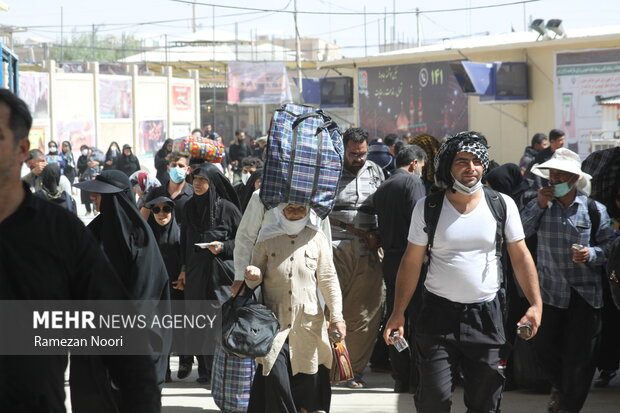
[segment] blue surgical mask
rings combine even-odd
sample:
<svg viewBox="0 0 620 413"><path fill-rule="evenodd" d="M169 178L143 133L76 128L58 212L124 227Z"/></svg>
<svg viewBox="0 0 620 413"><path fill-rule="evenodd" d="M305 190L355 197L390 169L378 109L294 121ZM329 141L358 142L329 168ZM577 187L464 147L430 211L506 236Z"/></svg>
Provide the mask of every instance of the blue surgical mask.
<svg viewBox="0 0 620 413"><path fill-rule="evenodd" d="M561 182L563 183L553 184L554 190L554 197L559 198L564 196L570 192L572 188L571 187L567 182Z"/></svg>
<svg viewBox="0 0 620 413"><path fill-rule="evenodd" d="M185 168L180 168L176 167L170 169L169 174L170 177L173 182L178 184L182 182L185 178L186 174L186 172Z"/></svg>

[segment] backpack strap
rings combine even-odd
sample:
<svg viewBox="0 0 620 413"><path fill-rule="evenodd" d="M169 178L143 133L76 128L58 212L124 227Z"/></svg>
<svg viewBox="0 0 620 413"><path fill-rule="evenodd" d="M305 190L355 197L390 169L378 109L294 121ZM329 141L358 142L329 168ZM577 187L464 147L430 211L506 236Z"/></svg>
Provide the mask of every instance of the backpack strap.
<svg viewBox="0 0 620 413"><path fill-rule="evenodd" d="M432 247L433 247L434 237L442 206L445 194L445 190L440 191L429 194L425 199L424 208L424 217L425 225L424 230L427 234L428 238L426 253L427 259L427 265L430 263Z"/></svg>
<svg viewBox="0 0 620 413"><path fill-rule="evenodd" d="M600 226L601 217L595 201L588 197L587 200L587 204L588 212L592 226L591 227L589 245L594 246L598 244L596 240L596 235Z"/></svg>
<svg viewBox="0 0 620 413"><path fill-rule="evenodd" d="M505 201L499 192L493 190L485 186L483 188L486 201L497 223L496 230L496 255L499 261L502 256L502 249L504 241L504 234L506 215L506 206Z"/></svg>
<svg viewBox="0 0 620 413"><path fill-rule="evenodd" d="M500 277L500 288L497 294L499 301L504 323L506 322L508 314L507 291L507 278L506 274L503 270L502 260L502 256L504 244L504 235L506 216L506 206L505 201L500 193L485 186L483 188L486 202L490 210L496 221L496 235L495 240L498 277Z"/></svg>

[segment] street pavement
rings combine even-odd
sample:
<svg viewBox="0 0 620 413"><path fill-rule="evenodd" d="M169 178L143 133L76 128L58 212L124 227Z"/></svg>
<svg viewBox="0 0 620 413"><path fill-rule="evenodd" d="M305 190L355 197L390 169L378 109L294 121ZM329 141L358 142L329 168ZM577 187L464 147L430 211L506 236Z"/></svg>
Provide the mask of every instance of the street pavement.
<svg viewBox="0 0 620 413"><path fill-rule="evenodd" d="M415 412L412 395L392 393L393 382L389 374L367 371L364 377L368 384L367 389L350 389L342 387L333 387L331 413L378 413ZM171 357L171 367L174 382L165 384L162 394L162 413L193 413L220 412L211 395L210 387L196 383L197 375L197 366L195 362L191 375L182 380L175 379L178 366L178 357ZM592 388L584 407L581 413L620 413L620 376L617 376L607 388L601 389ZM521 391L504 392L501 408L502 413L545 413L548 396ZM461 387L457 387L453 399L452 413L466 413L463 401L463 392ZM67 411L71 412L67 369L66 377Z"/></svg>
<svg viewBox="0 0 620 413"><path fill-rule="evenodd" d="M375 373L368 371L364 377L370 387L363 389L351 389L340 387L333 387L331 413L376 413L415 412L412 394L395 394L392 390L393 382L390 375L385 373ZM183 380L175 379L177 368L177 358L173 357L171 361L174 382L166 384L162 396L163 413L181 413L220 412L214 402L208 387L199 385L195 382L197 376L197 368L195 363L191 376ZM592 389L581 413L620 413L620 377L616 377L606 389ZM545 413L548 396L520 391L510 391L504 393L502 404L502 413ZM452 412L457 413L462 413L466 412L463 400L463 392L461 387L457 387L453 401Z"/></svg>

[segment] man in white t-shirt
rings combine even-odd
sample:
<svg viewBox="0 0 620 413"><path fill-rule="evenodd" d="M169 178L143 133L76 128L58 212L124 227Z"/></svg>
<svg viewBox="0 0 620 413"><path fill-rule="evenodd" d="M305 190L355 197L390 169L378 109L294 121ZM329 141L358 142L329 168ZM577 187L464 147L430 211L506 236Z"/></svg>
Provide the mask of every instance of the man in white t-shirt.
<svg viewBox="0 0 620 413"><path fill-rule="evenodd" d="M424 283L423 304L418 313L412 346L419 354L420 382L414 398L418 413L437 413L450 412L453 382L460 367L464 377L465 404L469 412L498 412L504 378L499 368L499 352L505 341L501 306L497 295L502 281L501 266L497 264L496 245L497 222L486 200L481 181L489 162L486 139L476 132L462 132L444 142L435 159L435 179L438 186L445 191L436 228L428 272ZM425 198L415 205L410 228L407 249L401 262L397 277L394 309L385 329L384 339L391 345L390 333L396 329L403 338L404 312L416 289L427 249L428 237L424 214ZM516 277L531 306L518 324L530 323L533 335L537 332L541 320L542 304L535 265L524 241L524 234L516 204L507 196L502 195L506 207L503 235Z"/></svg>

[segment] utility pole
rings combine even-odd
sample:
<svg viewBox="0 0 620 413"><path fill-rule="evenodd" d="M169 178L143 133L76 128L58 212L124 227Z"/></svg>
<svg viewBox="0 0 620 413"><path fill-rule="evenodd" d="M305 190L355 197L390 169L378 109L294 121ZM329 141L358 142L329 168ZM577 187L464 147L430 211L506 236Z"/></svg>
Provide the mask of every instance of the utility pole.
<svg viewBox="0 0 620 413"><path fill-rule="evenodd" d="M383 37L384 41L384 46L387 45L387 9L388 8L384 7L384 21L383 25L384 31ZM385 50L385 47L384 48Z"/></svg>
<svg viewBox="0 0 620 413"><path fill-rule="evenodd" d="M196 31L196 12L195 5L196 7L195 0L194 3L192 5L192 23L193 33L197 32Z"/></svg>
<svg viewBox="0 0 620 413"><path fill-rule="evenodd" d="M60 59L61 65L64 61L64 29L63 12L63 8L61 5L61 52Z"/></svg>
<svg viewBox="0 0 620 413"><path fill-rule="evenodd" d="M378 28L378 40L377 44L379 48L379 52L381 52L381 24L380 19L377 20Z"/></svg>
<svg viewBox="0 0 620 413"><path fill-rule="evenodd" d="M95 43L96 31L94 23L92 26L91 49L91 59L92 61L96 61L95 50Z"/></svg>
<svg viewBox="0 0 620 413"><path fill-rule="evenodd" d="M238 24L239 23L235 22L235 61L238 61L238 41L239 43L238 36Z"/></svg>
<svg viewBox="0 0 620 413"><path fill-rule="evenodd" d="M167 34L164 34L165 46L165 65L168 66L169 62L168 64L169 59L168 58L168 45Z"/></svg>
<svg viewBox="0 0 620 413"><path fill-rule="evenodd" d="M215 76L216 72L215 41L215 5L212 8L212 76L213 88L212 92L213 104L213 130L216 131L216 80Z"/></svg>
<svg viewBox="0 0 620 413"><path fill-rule="evenodd" d="M366 7L364 4L364 41L365 57L367 57L367 30L366 11Z"/></svg>
<svg viewBox="0 0 620 413"><path fill-rule="evenodd" d="M294 0L294 20L296 40L296 62L298 82L299 98L298 104L303 102L302 95L303 87L301 67L301 49L299 32L298 28L297 11L297 0Z"/></svg>
<svg viewBox="0 0 620 413"><path fill-rule="evenodd" d="M392 39L392 43L396 44L396 0L393 0L393 28Z"/></svg>
<svg viewBox="0 0 620 413"><path fill-rule="evenodd" d="M421 47L420 28L420 12L419 8L416 8L416 27L417 35L416 33L417 39L417 47Z"/></svg>

